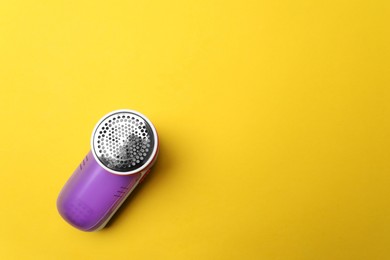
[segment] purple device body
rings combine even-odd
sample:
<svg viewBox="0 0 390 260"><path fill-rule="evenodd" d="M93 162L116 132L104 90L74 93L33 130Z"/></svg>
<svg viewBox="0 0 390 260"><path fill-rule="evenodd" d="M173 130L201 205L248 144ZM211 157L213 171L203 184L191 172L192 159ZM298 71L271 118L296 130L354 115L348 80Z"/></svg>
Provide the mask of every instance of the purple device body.
<svg viewBox="0 0 390 260"><path fill-rule="evenodd" d="M100 120L93 132L91 141L91 150L74 172L62 189L57 200L57 208L61 216L70 224L78 229L85 231L96 231L103 228L132 191L148 174L157 157L158 151L158 138L156 130L150 121L144 115L132 110L118 110L110 113Z"/></svg>
<svg viewBox="0 0 390 260"><path fill-rule="evenodd" d="M141 178L146 176L146 171L129 175L116 175L109 172L104 169L99 165L90 151L80 165L75 171L63 188L57 200L57 207L60 214L68 223L77 228L84 231L95 231L103 228L111 217L135 187L140 182Z"/></svg>

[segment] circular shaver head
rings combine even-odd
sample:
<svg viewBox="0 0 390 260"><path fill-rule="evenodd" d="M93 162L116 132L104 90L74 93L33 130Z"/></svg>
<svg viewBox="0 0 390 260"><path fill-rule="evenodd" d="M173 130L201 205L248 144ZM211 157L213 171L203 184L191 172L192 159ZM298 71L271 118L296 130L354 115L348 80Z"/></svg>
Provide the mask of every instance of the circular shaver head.
<svg viewBox="0 0 390 260"><path fill-rule="evenodd" d="M156 130L151 122L143 115L138 112L130 110L118 110L110 113L103 117L96 125L92 134L91 143L93 154L100 165L108 171L115 174L124 175L132 174L141 171L149 166L152 162L157 153L158 141Z"/></svg>

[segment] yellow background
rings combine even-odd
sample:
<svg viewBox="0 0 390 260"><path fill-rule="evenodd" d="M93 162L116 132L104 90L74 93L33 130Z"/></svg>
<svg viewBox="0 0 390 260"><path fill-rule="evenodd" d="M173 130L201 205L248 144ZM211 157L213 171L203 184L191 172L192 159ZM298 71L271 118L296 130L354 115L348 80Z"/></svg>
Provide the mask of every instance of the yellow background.
<svg viewBox="0 0 390 260"><path fill-rule="evenodd" d="M390 140L389 136L390 124L390 11L389 1L312 1L306 0L288 1L34 1L19 0L0 3L0 194L0 259L308 259L390 259ZM162 141L159 160L151 175L120 212L108 228L96 233L83 233L66 224L57 213L55 202L61 188L88 151L92 127L105 113L122 108L135 109L147 115L158 129Z"/></svg>

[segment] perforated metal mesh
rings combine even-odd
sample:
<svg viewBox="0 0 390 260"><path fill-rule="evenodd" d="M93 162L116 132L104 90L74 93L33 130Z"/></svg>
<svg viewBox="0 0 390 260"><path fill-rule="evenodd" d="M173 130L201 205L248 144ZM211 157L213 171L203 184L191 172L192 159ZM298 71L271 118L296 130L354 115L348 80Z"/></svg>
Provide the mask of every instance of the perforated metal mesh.
<svg viewBox="0 0 390 260"><path fill-rule="evenodd" d="M153 132L148 122L138 115L127 111L122 111L111 115L110 115L103 119L99 125L96 128L94 133L92 142L94 151L96 156L100 161L103 164L110 169L120 172L126 172L134 170L145 164L152 154L155 140Z"/></svg>

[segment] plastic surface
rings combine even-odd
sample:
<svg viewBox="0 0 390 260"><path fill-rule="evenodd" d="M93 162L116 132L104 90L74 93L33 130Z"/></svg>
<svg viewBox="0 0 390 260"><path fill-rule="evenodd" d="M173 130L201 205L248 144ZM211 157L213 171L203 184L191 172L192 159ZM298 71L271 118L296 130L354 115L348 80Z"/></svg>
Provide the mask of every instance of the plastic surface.
<svg viewBox="0 0 390 260"><path fill-rule="evenodd" d="M77 228L84 231L93 231L101 229L107 222L112 215L122 203L133 189L138 184L141 177L146 175L145 171L129 175L116 175L108 172L99 165L90 151L63 188L57 200L57 207L60 214L68 223Z"/></svg>

